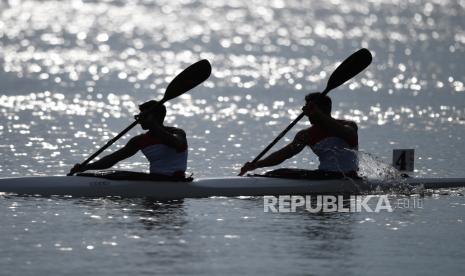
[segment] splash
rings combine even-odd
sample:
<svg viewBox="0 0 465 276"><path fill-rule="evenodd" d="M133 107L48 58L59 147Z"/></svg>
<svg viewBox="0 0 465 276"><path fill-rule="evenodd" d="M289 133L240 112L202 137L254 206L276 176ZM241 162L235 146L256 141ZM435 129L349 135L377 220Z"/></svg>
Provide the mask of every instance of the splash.
<svg viewBox="0 0 465 276"><path fill-rule="evenodd" d="M380 192L384 192L388 191L397 194L404 194L408 195L420 193L425 189L422 187L413 187L412 185L408 184L406 180L409 177L395 168L391 165L386 163L379 157L373 154L361 151L354 151L357 156L359 164L359 169L358 174L367 182L378 182L382 183L379 187Z"/></svg>
<svg viewBox="0 0 465 276"><path fill-rule="evenodd" d="M391 165L386 163L379 157L373 154L361 151L354 151L357 156L359 164L359 175L364 178L369 179L373 179L385 181L400 181L404 178L403 174Z"/></svg>

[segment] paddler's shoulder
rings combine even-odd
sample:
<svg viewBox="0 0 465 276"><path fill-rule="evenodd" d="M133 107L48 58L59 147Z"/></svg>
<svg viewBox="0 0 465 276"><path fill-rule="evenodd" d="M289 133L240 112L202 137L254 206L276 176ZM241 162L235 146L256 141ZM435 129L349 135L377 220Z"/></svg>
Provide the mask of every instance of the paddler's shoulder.
<svg viewBox="0 0 465 276"><path fill-rule="evenodd" d="M176 135L186 136L186 132L182 129L177 127L167 126L165 126L165 130L166 130L170 133Z"/></svg>
<svg viewBox="0 0 465 276"><path fill-rule="evenodd" d="M142 140L146 139L151 136L150 133L150 131L147 131L147 132L137 135L131 138L130 141L133 141L138 142Z"/></svg>
<svg viewBox="0 0 465 276"><path fill-rule="evenodd" d="M354 121L341 119L337 119L338 122L343 125L346 126L350 127L357 131L358 130L358 126L356 122Z"/></svg>
<svg viewBox="0 0 465 276"><path fill-rule="evenodd" d="M298 131L295 137L295 140L300 141L307 141L311 134L312 131L313 130L311 129L315 127L313 126L306 128L302 130Z"/></svg>
<svg viewBox="0 0 465 276"><path fill-rule="evenodd" d="M140 147L143 143L143 142L149 138L149 132L145 132L147 133L140 134L133 137L128 141L127 146L140 148Z"/></svg>
<svg viewBox="0 0 465 276"><path fill-rule="evenodd" d="M146 139L151 138L154 136L152 135L151 135L150 131L147 131L147 132L140 134L137 135L131 138L130 141L132 140L135 141L140 141Z"/></svg>

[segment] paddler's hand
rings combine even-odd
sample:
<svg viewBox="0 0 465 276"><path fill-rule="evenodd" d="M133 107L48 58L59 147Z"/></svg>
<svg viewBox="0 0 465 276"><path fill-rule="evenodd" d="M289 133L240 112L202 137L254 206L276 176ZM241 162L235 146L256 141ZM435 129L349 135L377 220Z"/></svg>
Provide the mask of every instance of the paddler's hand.
<svg viewBox="0 0 465 276"><path fill-rule="evenodd" d="M318 106L311 102L307 102L305 106L302 107L302 110L305 115L310 118L314 116L316 114L321 112L321 111L318 107Z"/></svg>
<svg viewBox="0 0 465 276"><path fill-rule="evenodd" d="M257 167L256 163L248 162L246 163L245 163L241 169L240 173L237 175L242 176L247 172L250 171L257 169Z"/></svg>
<svg viewBox="0 0 465 276"><path fill-rule="evenodd" d="M73 168L72 168L68 174L68 176L71 176L75 174L76 173L82 172L86 170L87 170L86 166L81 164L75 164Z"/></svg>
<svg viewBox="0 0 465 276"><path fill-rule="evenodd" d="M302 107L303 114L308 117L308 118L312 124L312 125L316 123L316 124L320 123L322 118L327 117L320 108L317 104L311 102L307 102L305 106Z"/></svg>

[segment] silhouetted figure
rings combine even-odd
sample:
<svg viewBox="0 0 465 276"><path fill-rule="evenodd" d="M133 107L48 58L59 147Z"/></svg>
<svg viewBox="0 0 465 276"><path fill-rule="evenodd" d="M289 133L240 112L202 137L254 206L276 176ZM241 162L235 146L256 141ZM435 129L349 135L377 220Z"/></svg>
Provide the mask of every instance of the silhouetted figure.
<svg viewBox="0 0 465 276"><path fill-rule="evenodd" d="M259 168L273 166L277 165L301 152L308 145L318 157L320 162L318 170L288 169L279 169L265 173L268 176L277 177L322 179L348 177L357 177L358 163L356 152L358 148L358 143L357 124L352 121L333 119L331 115L332 104L331 99L327 96L317 92L308 94L305 98L306 103L302 109L305 115L310 121L312 126L297 133L293 141L285 147L254 163L250 162L245 163L241 170L239 175L243 175L247 172Z"/></svg>
<svg viewBox="0 0 465 276"><path fill-rule="evenodd" d="M107 169L119 162L132 156L140 150L146 156L150 163L150 178L155 180L158 176L160 179L171 178L184 178L187 165L188 149L187 141L185 132L181 128L170 127L163 124L166 114L166 107L154 100L145 103L139 106L141 113L135 116L135 120L139 119L139 123L144 130L148 130L148 132L134 137L122 148L113 153L106 156L95 162L85 165L77 164L71 169L70 173L72 174L89 170L98 170Z"/></svg>

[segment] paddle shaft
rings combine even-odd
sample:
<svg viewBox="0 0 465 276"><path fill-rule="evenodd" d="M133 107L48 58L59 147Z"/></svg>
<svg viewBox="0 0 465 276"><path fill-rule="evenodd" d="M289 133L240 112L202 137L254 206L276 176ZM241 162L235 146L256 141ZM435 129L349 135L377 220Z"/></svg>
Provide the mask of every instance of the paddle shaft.
<svg viewBox="0 0 465 276"><path fill-rule="evenodd" d="M184 70L174 78L168 86L162 99L158 104L154 106L144 113L149 113L151 112L160 105L164 104L167 101L177 97L188 91L198 85L204 81L210 76L211 72L211 66L208 60L204 59L193 64ZM121 132L115 137L109 141L101 148L82 163L81 165L86 165L130 130L139 123L140 118L137 118L136 120Z"/></svg>
<svg viewBox="0 0 465 276"><path fill-rule="evenodd" d="M130 130L139 123L140 119L141 118L138 118L131 124L122 131L116 136L112 139L108 141L105 145L92 155L82 163L82 165L86 165L102 152L109 147ZM143 114L147 114L151 112L161 105L165 102L167 101L164 97L162 100L148 110L143 113Z"/></svg>
<svg viewBox="0 0 465 276"><path fill-rule="evenodd" d="M261 159L277 142L296 124L297 124L304 115L302 112L287 128L283 131L266 147L252 162L253 163L255 163Z"/></svg>
<svg viewBox="0 0 465 276"><path fill-rule="evenodd" d="M254 163L260 160L276 143L291 129L304 117L304 113L303 112L285 129L268 145L252 162L253 163ZM330 90L328 90L326 89L323 93L322 91L322 95L326 95Z"/></svg>
<svg viewBox="0 0 465 276"><path fill-rule="evenodd" d="M372 56L368 49L362 48L344 60L333 72L330 77L327 84L325 90L320 94L325 95L330 91L335 88L341 85L368 67L372 60ZM302 112L282 133L254 159L252 163L258 162L264 155L270 149L305 115Z"/></svg>
<svg viewBox="0 0 465 276"><path fill-rule="evenodd" d="M101 153L106 149L109 147L125 134L129 131L140 122L137 120L130 125L122 131L116 136L112 139L110 140L102 147L96 152L93 154L80 165L86 166L84 165L86 165Z"/></svg>

